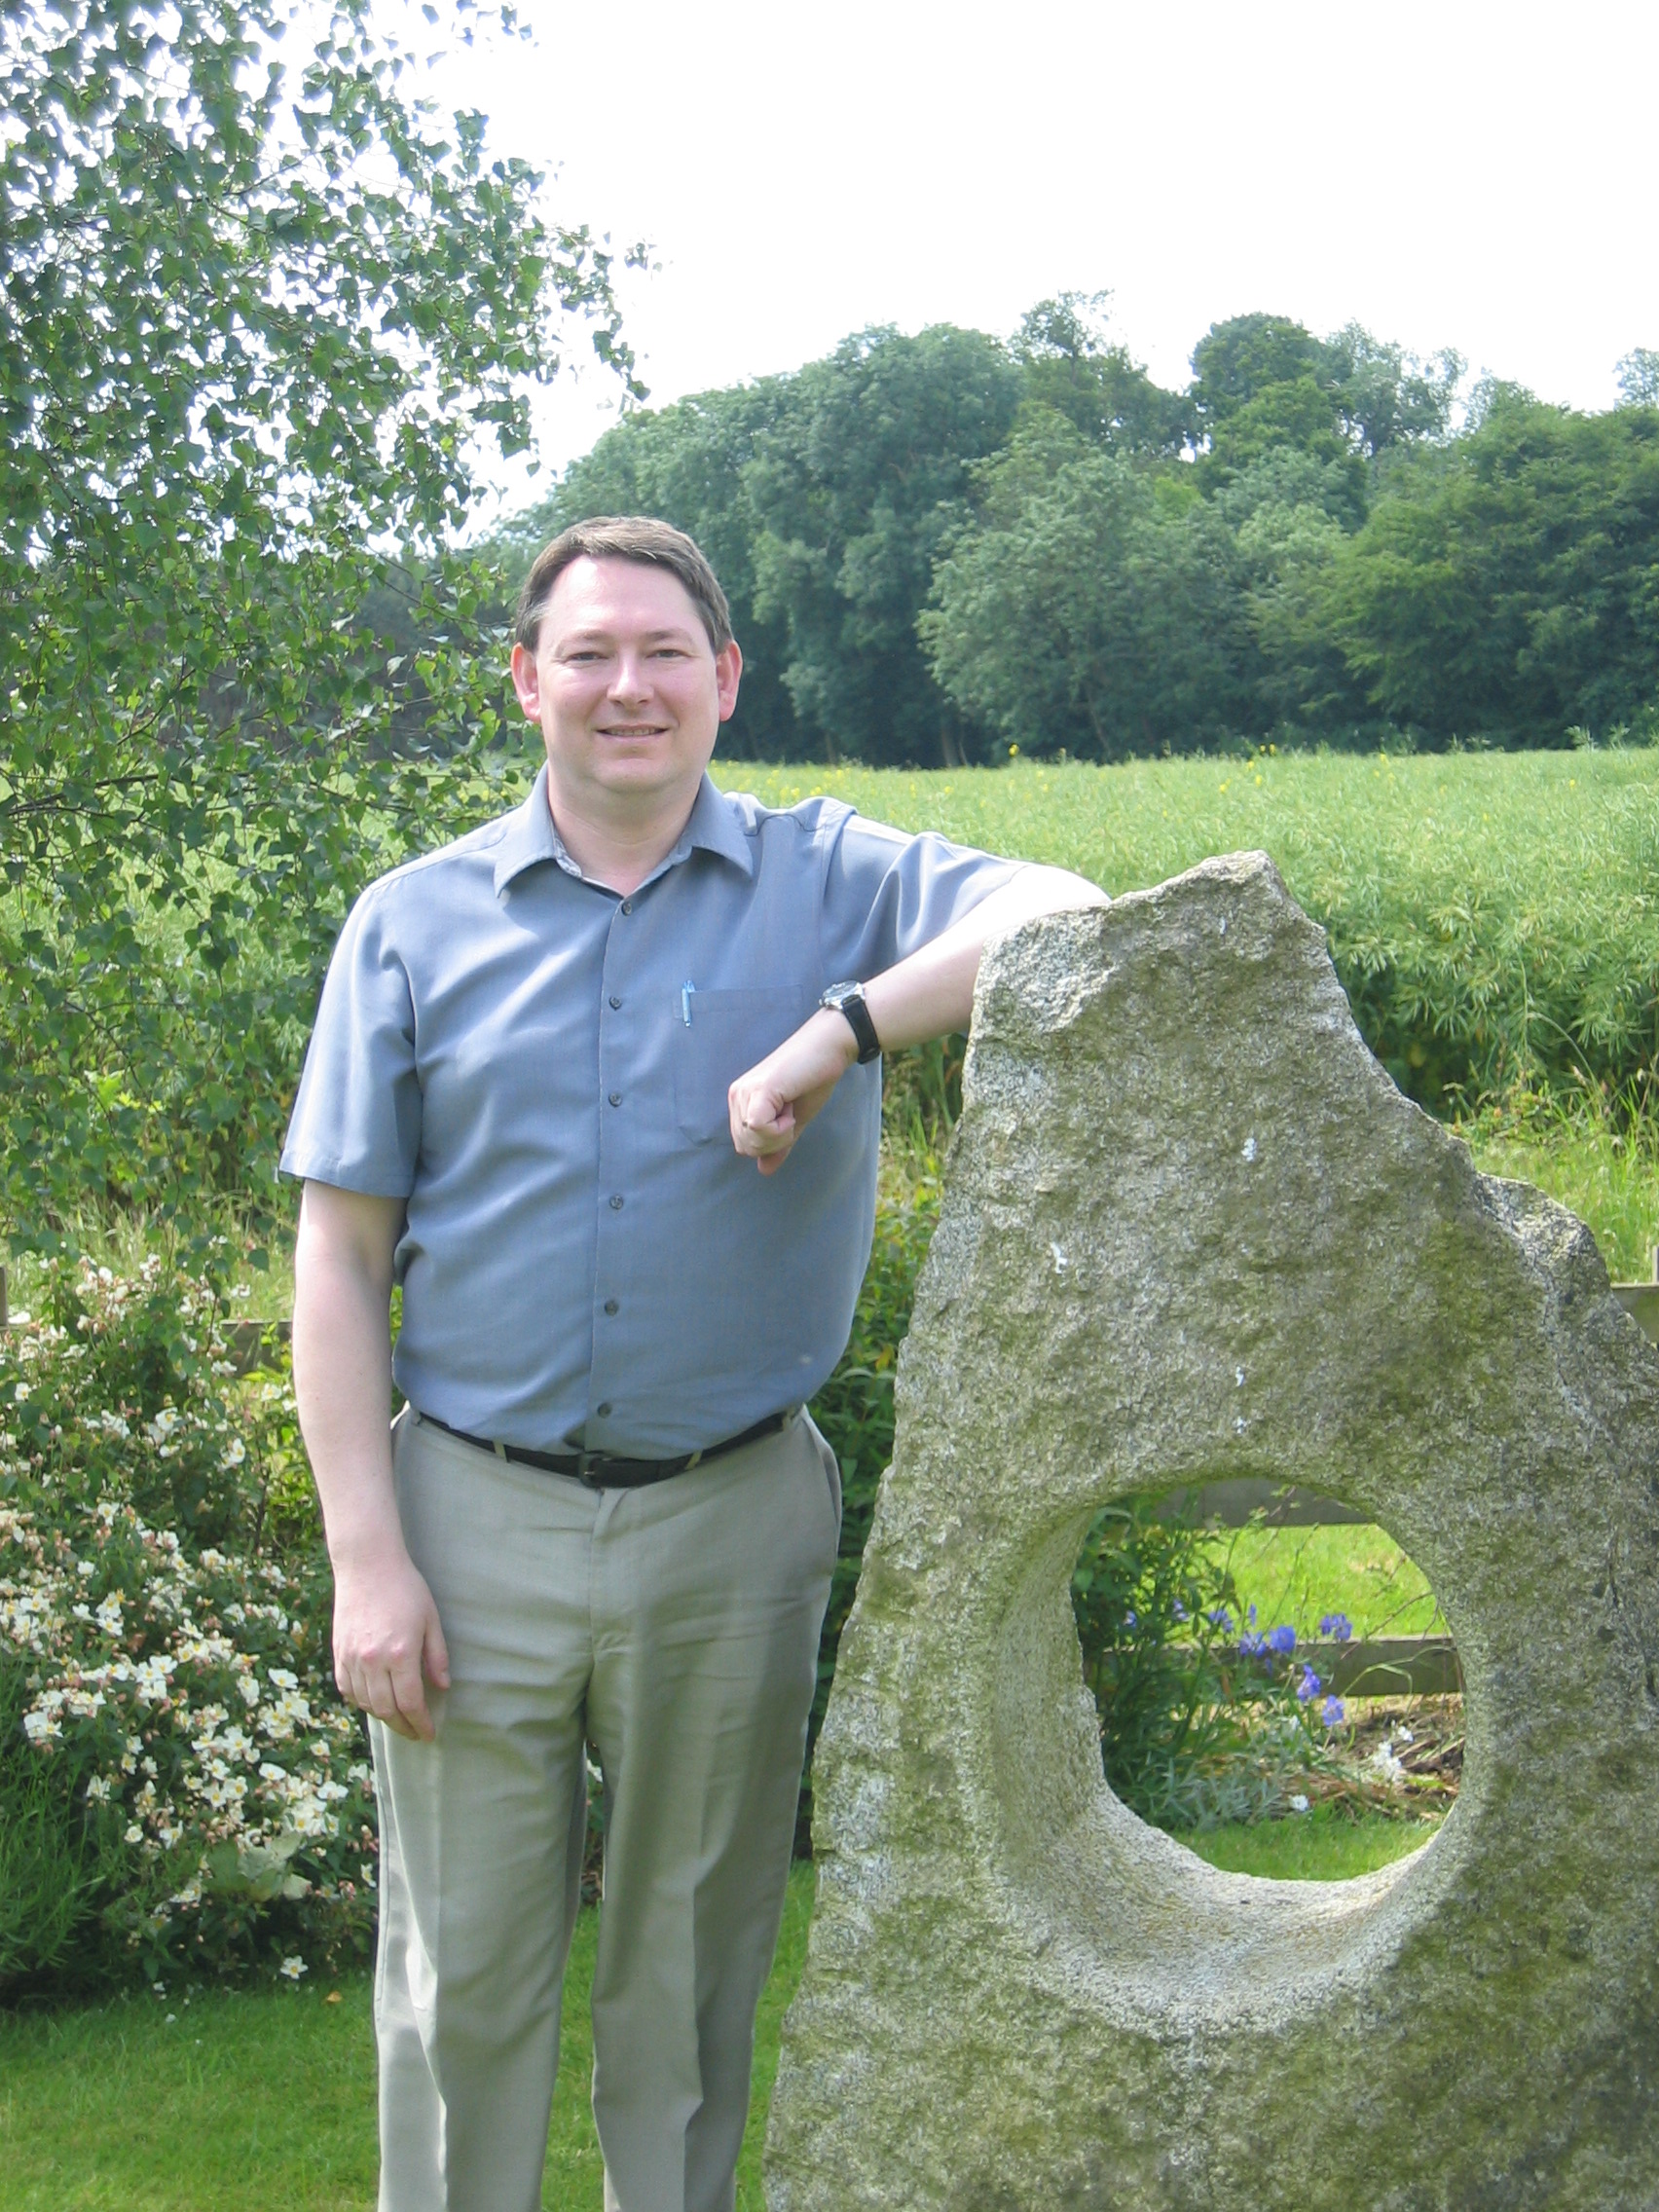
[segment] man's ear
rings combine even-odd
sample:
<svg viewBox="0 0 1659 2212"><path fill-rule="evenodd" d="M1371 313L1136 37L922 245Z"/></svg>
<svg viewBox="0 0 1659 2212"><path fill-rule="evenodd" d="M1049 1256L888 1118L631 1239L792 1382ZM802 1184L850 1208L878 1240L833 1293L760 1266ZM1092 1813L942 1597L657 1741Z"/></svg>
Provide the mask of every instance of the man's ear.
<svg viewBox="0 0 1659 2212"><path fill-rule="evenodd" d="M736 707L743 663L741 650L734 639L718 652L715 660L719 721L729 720ZM521 702L525 696L521 687L520 694ZM516 680L516 651L515 647L515 683Z"/></svg>
<svg viewBox="0 0 1659 2212"><path fill-rule="evenodd" d="M514 644L510 663L511 678L520 706L527 719L539 723L541 701L537 667L535 654L522 644Z"/></svg>

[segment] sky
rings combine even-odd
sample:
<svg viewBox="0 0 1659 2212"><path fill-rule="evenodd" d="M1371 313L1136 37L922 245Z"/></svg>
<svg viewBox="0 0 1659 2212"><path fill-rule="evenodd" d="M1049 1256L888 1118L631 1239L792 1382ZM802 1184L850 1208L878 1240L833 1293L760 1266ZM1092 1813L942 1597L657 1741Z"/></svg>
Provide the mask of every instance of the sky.
<svg viewBox="0 0 1659 2212"><path fill-rule="evenodd" d="M625 326L654 402L802 364L866 325L950 322L1009 334L1027 306L1061 289L1111 292L1110 329L1165 385L1185 385L1192 347L1211 322L1256 309L1287 313L1323 334L1353 319L1423 355L1453 346L1471 365L1582 409L1612 405L1618 357L1659 341L1652 97L1659 76L1659 7L1651 0L1411 4L1345 10L1294 0L1160 5L837 0L835 5L519 0L533 43L455 53L431 80L440 98L488 113L496 144L551 171L558 217L652 245L652 271L622 280ZM554 469L587 449L617 413L615 383L591 369L538 398L540 455ZM540 489L497 469L507 505Z"/></svg>

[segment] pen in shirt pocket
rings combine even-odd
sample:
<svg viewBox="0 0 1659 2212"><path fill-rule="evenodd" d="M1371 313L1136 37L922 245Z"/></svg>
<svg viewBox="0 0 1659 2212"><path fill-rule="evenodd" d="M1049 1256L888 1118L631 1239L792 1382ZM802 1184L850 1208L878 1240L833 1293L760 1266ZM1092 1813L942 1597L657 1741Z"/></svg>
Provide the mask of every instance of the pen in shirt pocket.
<svg viewBox="0 0 1659 2212"><path fill-rule="evenodd" d="M694 983L688 979L682 987L681 998L682 1016L683 1025L690 1027L692 1019L692 1010L691 1003L695 990Z"/></svg>

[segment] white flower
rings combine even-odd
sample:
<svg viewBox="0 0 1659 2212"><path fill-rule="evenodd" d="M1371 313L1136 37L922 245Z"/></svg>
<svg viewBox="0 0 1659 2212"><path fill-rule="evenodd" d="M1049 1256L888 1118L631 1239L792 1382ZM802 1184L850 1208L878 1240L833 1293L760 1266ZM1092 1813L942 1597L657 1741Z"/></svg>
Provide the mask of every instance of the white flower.
<svg viewBox="0 0 1659 2212"><path fill-rule="evenodd" d="M298 1677L290 1670L279 1668L271 1668L269 1672L269 1678L278 1689L291 1690L298 1688Z"/></svg>
<svg viewBox="0 0 1659 2212"><path fill-rule="evenodd" d="M145 1424L145 1434L154 1444L165 1445L179 1423L180 1416L172 1407L164 1407L151 1421Z"/></svg>
<svg viewBox="0 0 1659 2212"><path fill-rule="evenodd" d="M238 1688L245 1706L252 1708L258 1704L260 1696L260 1688L256 1677L249 1672L240 1676L238 1682Z"/></svg>
<svg viewBox="0 0 1659 2212"><path fill-rule="evenodd" d="M303 1958L297 1955L290 1955L283 1958L279 1971L283 1977L297 1983L300 1978L308 1970Z"/></svg>
<svg viewBox="0 0 1659 2212"><path fill-rule="evenodd" d="M111 1592L99 1603L94 1616L99 1626L112 1638L120 1638L124 1629L123 1605L121 1593Z"/></svg>
<svg viewBox="0 0 1659 2212"><path fill-rule="evenodd" d="M1372 1756L1372 1763L1383 1781L1391 1785L1396 1784L1403 1780L1405 1773L1404 1765L1394 1753L1391 1742L1384 1740L1377 1748Z"/></svg>
<svg viewBox="0 0 1659 2212"><path fill-rule="evenodd" d="M89 1802L97 1802L107 1800L112 1793L112 1784L106 1776L94 1775L87 1782L86 1795Z"/></svg>
<svg viewBox="0 0 1659 2212"><path fill-rule="evenodd" d="M1289 1800L1291 1810L1297 1814L1306 1814L1309 1808L1309 1800L1306 1794L1296 1793Z"/></svg>
<svg viewBox="0 0 1659 2212"><path fill-rule="evenodd" d="M138 1823L129 1823L124 1833L124 1841L129 1845L139 1844L143 1839L143 1831Z"/></svg>
<svg viewBox="0 0 1659 2212"><path fill-rule="evenodd" d="M233 1438L225 1453L222 1464L227 1468L233 1468L241 1464L246 1456L245 1446L240 1438Z"/></svg>

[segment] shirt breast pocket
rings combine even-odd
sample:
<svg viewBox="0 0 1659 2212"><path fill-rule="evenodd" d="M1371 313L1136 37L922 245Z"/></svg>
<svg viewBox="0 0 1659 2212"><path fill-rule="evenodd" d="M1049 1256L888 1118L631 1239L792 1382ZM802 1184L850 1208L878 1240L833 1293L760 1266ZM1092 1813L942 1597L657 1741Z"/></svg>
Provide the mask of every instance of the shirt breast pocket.
<svg viewBox="0 0 1659 2212"><path fill-rule="evenodd" d="M673 1059L676 1121L682 1135L702 1145L729 1136L728 1088L734 1080L771 1052L806 1019L816 1004L816 995L804 985L734 990L693 990L688 1001L676 997ZM687 1002L691 1013L689 1024L682 1017Z"/></svg>

